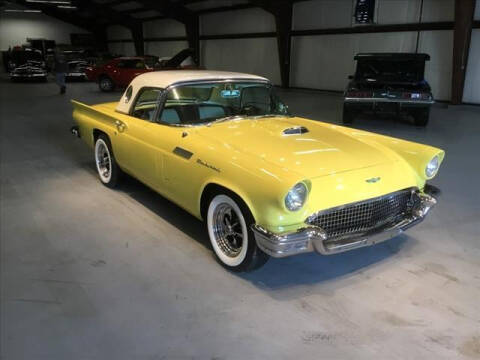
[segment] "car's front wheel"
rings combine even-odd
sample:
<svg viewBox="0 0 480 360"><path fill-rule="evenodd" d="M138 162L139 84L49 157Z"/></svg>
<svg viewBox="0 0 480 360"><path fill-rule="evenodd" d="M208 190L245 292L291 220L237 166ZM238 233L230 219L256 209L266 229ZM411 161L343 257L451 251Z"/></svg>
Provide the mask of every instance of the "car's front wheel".
<svg viewBox="0 0 480 360"><path fill-rule="evenodd" d="M226 268L232 271L241 272L252 271L264 265L267 261L269 256L259 249L256 243L253 232L250 227L254 222L253 217L245 204L237 197L232 194L218 194L212 198L209 205L206 219L207 227L211 243L217 260Z"/></svg>
<svg viewBox="0 0 480 360"><path fill-rule="evenodd" d="M102 134L103 135L99 135L95 142L95 161L98 174L100 180L104 185L108 187L113 188L117 185L120 175L120 170L118 166L114 157L112 148L108 137Z"/></svg>

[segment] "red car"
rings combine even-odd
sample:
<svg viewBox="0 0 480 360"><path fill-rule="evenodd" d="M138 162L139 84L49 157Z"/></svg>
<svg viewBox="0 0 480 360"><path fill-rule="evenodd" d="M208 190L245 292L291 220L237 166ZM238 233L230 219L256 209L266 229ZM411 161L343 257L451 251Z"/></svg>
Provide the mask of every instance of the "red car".
<svg viewBox="0 0 480 360"><path fill-rule="evenodd" d="M122 57L111 60L101 66L87 67L85 71L89 80L97 82L101 91L107 92L112 91L117 87L125 87L137 76L147 72L163 70L183 69L187 69L197 68L196 65L188 65L184 66L180 65L189 57L192 57L192 49L185 49L180 52L168 60L159 62L157 57L153 56L131 57Z"/></svg>

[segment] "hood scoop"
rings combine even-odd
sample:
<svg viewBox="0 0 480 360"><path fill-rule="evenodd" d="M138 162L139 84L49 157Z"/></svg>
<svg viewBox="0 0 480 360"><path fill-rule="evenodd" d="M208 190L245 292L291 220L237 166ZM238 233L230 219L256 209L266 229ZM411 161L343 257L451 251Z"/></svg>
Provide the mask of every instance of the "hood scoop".
<svg viewBox="0 0 480 360"><path fill-rule="evenodd" d="M310 132L309 131L306 127L301 126L297 126L295 127L287 128L282 131L282 134L285 136L296 135L300 135L306 133Z"/></svg>

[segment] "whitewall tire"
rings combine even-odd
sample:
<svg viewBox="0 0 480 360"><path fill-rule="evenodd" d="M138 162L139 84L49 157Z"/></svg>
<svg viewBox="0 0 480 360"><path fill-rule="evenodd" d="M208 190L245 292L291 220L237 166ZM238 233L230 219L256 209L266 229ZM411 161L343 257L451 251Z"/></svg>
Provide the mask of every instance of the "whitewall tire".
<svg viewBox="0 0 480 360"><path fill-rule="evenodd" d="M211 244L217 259L223 266L230 270L239 272L244 271L251 271L261 266L268 260L268 256L259 249L256 244L253 233L250 227L253 223L253 217L242 201L235 196L223 194L218 194L211 199L206 216L206 222Z"/></svg>
<svg viewBox="0 0 480 360"><path fill-rule="evenodd" d="M96 167L99 178L102 183L107 186L112 188L116 186L118 181L120 169L119 169L114 157L112 148L109 140L107 136L102 134L95 140L95 147L94 151Z"/></svg>

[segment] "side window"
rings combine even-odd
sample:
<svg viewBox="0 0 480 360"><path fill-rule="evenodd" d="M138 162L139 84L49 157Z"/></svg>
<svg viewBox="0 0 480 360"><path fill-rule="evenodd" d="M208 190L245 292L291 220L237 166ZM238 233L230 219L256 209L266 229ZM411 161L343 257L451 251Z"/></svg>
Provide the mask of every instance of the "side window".
<svg viewBox="0 0 480 360"><path fill-rule="evenodd" d="M158 107L158 101L161 90L153 88L142 88L138 95L131 114L132 116L143 120L152 121L156 111Z"/></svg>
<svg viewBox="0 0 480 360"><path fill-rule="evenodd" d="M145 64L143 60L133 59L128 59L126 60L122 60L117 63L117 67L119 68L132 69L143 69L145 68Z"/></svg>
<svg viewBox="0 0 480 360"><path fill-rule="evenodd" d="M126 91L125 94L125 103L128 103L130 100L132 96L133 91L132 86L129 86Z"/></svg>

